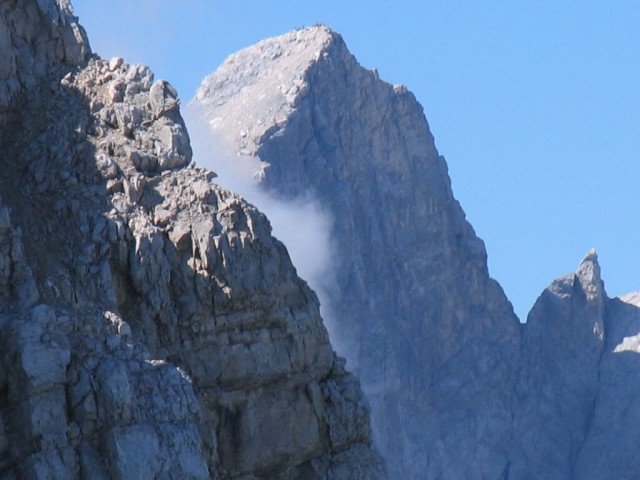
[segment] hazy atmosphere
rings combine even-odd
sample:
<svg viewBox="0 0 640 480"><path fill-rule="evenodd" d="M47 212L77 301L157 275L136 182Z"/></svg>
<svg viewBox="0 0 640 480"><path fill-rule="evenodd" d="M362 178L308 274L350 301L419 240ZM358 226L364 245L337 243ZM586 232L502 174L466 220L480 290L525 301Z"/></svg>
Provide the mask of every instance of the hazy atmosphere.
<svg viewBox="0 0 640 480"><path fill-rule="evenodd" d="M640 225L635 211L640 199L640 168L637 143L640 136L640 71L637 67L637 53L640 48L640 7L631 1L608 4L592 2L546 3L538 8L503 2L380 2L306 2L284 1L239 2L154 0L74 0L76 13L89 32L93 50L104 57L123 56L127 62L148 64L159 78L168 79L178 90L185 106L204 76L215 69L226 56L257 41L305 25L323 22L343 35L350 50L366 68L377 68L383 80L407 85L423 106L440 152L447 160L455 194L478 234L486 242L491 275L500 282L522 320L541 290L556 277L573 270L592 246L598 250L608 293L611 297L639 289Z"/></svg>
<svg viewBox="0 0 640 480"><path fill-rule="evenodd" d="M330 299L335 288L335 267L337 256L332 250L331 240L333 224L333 218L310 193L296 199L285 199L272 192L268 192L261 188L255 174L264 167L257 158L249 156L241 157L235 154L234 149L215 136L200 109L194 102L183 107L182 113L189 128L189 133L195 162L215 172L218 176L215 181L238 194L259 208L268 217L272 227L273 235L287 245L288 252L299 275L307 281L321 300L323 319L329 330L333 332L334 322L333 308ZM336 334L333 341L340 341Z"/></svg>

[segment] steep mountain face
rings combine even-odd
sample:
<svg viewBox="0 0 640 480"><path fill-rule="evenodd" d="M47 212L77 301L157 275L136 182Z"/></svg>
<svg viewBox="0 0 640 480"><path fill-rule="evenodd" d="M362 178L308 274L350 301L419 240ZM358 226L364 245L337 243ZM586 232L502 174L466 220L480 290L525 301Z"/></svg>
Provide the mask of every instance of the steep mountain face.
<svg viewBox="0 0 640 480"><path fill-rule="evenodd" d="M94 57L67 0L4 1L0 7L0 104L4 123L0 133L0 297L0 478L130 478L356 479L385 478L384 467L370 445L369 411L357 381L334 353L320 317L317 297L296 274L283 245L271 236L268 219L238 196L211 183L213 174L191 164L191 150L175 90L165 81L155 81L148 67Z"/></svg>
<svg viewBox="0 0 640 480"><path fill-rule="evenodd" d="M635 478L640 467L640 459L633 453L640 439L636 430L627 427L638 419L639 412L636 400L640 385L636 379L639 367L640 297L637 293L614 299L607 298L596 254L593 250L584 259L576 272L557 279L543 292L529 315L523 338L523 369L517 389L518 399L514 413L514 446L508 471L510 479L546 478L551 479L576 479Z"/></svg>
<svg viewBox="0 0 640 480"><path fill-rule="evenodd" d="M268 165L261 173L264 187L293 198L310 192L333 214L335 251L339 253L337 274L338 292L329 302L342 315L331 333L361 380L372 406L377 443L394 478L497 478L505 468L510 440L512 390L518 368L519 323L498 284L488 276L485 250L453 196L444 159L438 154L420 105L406 88L380 82L376 73L360 67L337 34L319 25L262 42L233 56L203 82L195 98L219 139L241 154L255 156Z"/></svg>
<svg viewBox="0 0 640 480"><path fill-rule="evenodd" d="M524 325L520 325L499 285L488 276L485 250L452 194L445 161L438 154L420 105L404 86L392 86L379 80L376 72L360 67L338 34L320 25L266 40L233 55L202 82L194 102L218 143L228 150L227 158L253 157L261 161L256 175L265 189L290 198L312 195L332 214L334 248L337 253L337 287L324 301L341 316L330 329L331 336L361 379L372 408L375 443L385 458L391 479L437 479L484 478L502 479L635 478L640 462L634 452L640 436L628 428L640 413L634 402L640 386L637 381L640 325L637 294L614 300L607 298L595 252L590 252L575 272L555 280L540 296Z"/></svg>
<svg viewBox="0 0 640 480"><path fill-rule="evenodd" d="M0 112L5 122L6 112L17 96L26 89L35 88L41 78L47 75L52 68L64 65L76 65L82 63L90 52L85 32L77 23L72 14L73 10L68 0L47 0L29 1L7 0L0 5L0 50L2 54L0 58Z"/></svg>

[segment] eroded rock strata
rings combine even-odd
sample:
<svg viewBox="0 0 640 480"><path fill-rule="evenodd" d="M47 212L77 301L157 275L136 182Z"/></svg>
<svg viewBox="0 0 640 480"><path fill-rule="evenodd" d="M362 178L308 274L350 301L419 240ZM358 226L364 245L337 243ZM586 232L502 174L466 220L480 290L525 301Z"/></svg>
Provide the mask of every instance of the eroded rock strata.
<svg viewBox="0 0 640 480"><path fill-rule="evenodd" d="M297 276L283 245L271 236L268 219L238 196L212 183L213 174L191 164L191 149L175 90L165 81L155 80L149 68L94 56L67 0L4 1L0 7L0 104L4 122L1 132L0 219L0 478L181 478L299 478L364 479L385 477L382 462L370 446L369 410L358 383L332 349L320 316L316 295Z"/></svg>

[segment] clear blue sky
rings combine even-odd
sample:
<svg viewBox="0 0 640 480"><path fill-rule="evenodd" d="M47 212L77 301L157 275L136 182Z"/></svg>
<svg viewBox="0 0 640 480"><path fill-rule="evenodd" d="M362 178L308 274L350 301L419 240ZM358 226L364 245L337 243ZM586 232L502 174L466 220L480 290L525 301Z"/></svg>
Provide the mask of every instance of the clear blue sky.
<svg viewBox="0 0 640 480"><path fill-rule="evenodd" d="M592 246L598 249L607 291L611 297L640 289L640 1L561 1L519 2L497 1L350 1L256 0L252 1L186 0L73 0L77 15L87 29L94 51L106 58L122 55L129 62L143 63L176 86L186 104L202 78L217 67L227 55L267 37L279 34L321 21L342 34L352 52L366 68L377 68L382 78L391 83L405 83L424 107L439 149L448 161L454 192L479 236L486 241L491 275L501 283L522 320L539 294L555 278L573 270Z"/></svg>

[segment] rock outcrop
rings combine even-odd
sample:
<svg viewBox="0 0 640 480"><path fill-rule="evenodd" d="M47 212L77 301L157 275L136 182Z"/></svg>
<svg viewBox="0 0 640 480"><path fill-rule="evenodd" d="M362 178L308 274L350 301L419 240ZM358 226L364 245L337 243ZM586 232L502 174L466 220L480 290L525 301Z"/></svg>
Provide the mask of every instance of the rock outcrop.
<svg viewBox="0 0 640 480"><path fill-rule="evenodd" d="M555 280L540 296L529 315L523 338L523 370L519 387L520 401L516 410L514 430L519 446L510 467L510 478L537 478L560 479L572 478L576 458L587 435L599 386L599 365L604 346L606 295L595 250L584 258L576 272Z"/></svg>
<svg viewBox="0 0 640 480"><path fill-rule="evenodd" d="M73 16L73 10L68 0L46 0L30 1L6 0L0 6L0 79L0 119L6 121L5 114L20 92L37 87L39 79L48 75L51 69L61 65L73 66L82 63L91 51L84 31L78 24Z"/></svg>
<svg viewBox="0 0 640 480"><path fill-rule="evenodd" d="M485 250L452 194L445 161L437 152L420 104L405 87L388 85L356 62L339 35L323 26L314 26L261 42L233 55L202 82L194 102L218 142L232 154L225 158L253 157L259 160L257 176L265 189L290 198L313 196L333 217L333 236L337 261L337 289L323 301L342 315L329 332L359 377L370 400L376 444L385 458L391 479L557 479L634 478L640 466L634 451L640 437L630 428L640 413L634 404L638 388L638 295L614 299L607 298L595 251L589 253L576 271L553 282L538 299L525 325L520 325L499 285L488 276Z"/></svg>
<svg viewBox="0 0 640 480"><path fill-rule="evenodd" d="M584 258L576 272L557 279L543 292L530 313L524 329L522 353L523 367L517 387L517 400L514 412L514 439L507 479L545 478L552 479L575 479L636 478L640 460L632 453L640 439L640 434L628 427L639 417L635 399L640 387L636 379L640 366L638 343L640 332L640 295L636 293L613 299L607 298L595 250Z"/></svg>
<svg viewBox="0 0 640 480"><path fill-rule="evenodd" d="M385 478L384 467L370 445L369 409L357 381L334 353L320 315L317 297L296 274L283 245L271 236L268 219L246 201L212 183L213 174L191 164L191 149L175 90L145 67L93 56L67 0L4 1L0 9L0 105L5 123L0 133L0 298L0 478L121 478L364 479Z"/></svg>

